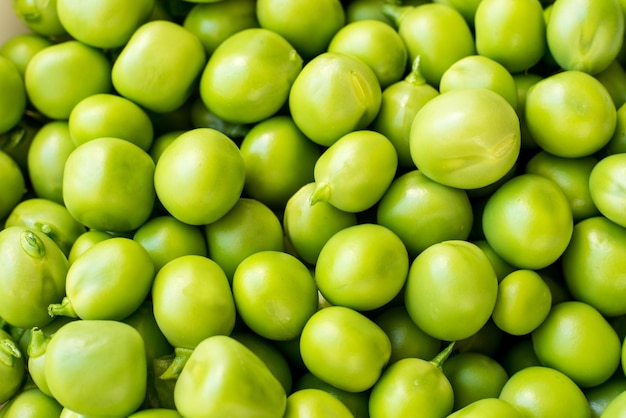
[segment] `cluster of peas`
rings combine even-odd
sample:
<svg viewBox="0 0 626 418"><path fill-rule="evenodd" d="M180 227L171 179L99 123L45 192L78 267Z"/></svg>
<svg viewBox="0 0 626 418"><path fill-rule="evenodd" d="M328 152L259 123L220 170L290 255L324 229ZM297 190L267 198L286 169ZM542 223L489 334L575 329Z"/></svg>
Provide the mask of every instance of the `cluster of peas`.
<svg viewBox="0 0 626 418"><path fill-rule="evenodd" d="M626 0L423 0L399 2L384 0L52 0L44 2L12 0L14 12L31 33L11 37L0 48L0 332L0 418L47 417L470 418L614 418L626 415L626 260L626 54L624 49Z"/></svg>

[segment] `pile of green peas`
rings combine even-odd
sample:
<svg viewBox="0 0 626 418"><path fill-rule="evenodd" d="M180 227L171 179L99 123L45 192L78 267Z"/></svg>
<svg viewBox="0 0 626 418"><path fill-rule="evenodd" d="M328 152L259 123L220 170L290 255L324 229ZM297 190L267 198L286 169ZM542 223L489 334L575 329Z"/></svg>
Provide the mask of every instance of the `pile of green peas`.
<svg viewBox="0 0 626 418"><path fill-rule="evenodd" d="M25 30L0 45L0 418L28 417L99 418L368 418L616 418L626 415L626 57L626 0L223 0L12 0L12 8Z"/></svg>

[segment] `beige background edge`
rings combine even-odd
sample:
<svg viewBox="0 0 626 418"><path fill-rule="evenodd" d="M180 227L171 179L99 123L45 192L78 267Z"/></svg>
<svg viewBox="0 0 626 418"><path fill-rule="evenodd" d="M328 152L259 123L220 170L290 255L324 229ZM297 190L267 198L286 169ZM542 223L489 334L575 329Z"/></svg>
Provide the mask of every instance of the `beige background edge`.
<svg viewBox="0 0 626 418"><path fill-rule="evenodd" d="M30 32L14 13L11 0L0 0L0 46L4 44L9 39L17 34L30 33Z"/></svg>

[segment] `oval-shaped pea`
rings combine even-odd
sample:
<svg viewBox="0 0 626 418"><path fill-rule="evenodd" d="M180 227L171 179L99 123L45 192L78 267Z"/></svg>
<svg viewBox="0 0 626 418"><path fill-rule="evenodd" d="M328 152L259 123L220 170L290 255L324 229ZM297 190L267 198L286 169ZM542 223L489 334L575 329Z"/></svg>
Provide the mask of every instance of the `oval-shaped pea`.
<svg viewBox="0 0 626 418"><path fill-rule="evenodd" d="M392 182L396 172L398 161L395 149L389 140L383 135L378 132L367 130L349 132L324 151L315 164L314 173L316 188L310 203L314 204L319 201L325 201L343 211L356 213L370 208L378 202Z"/></svg>
<svg viewBox="0 0 626 418"><path fill-rule="evenodd" d="M291 87L302 68L303 61L291 44L277 33L263 28L249 28L236 33L226 39L218 46L209 59L200 79L200 95L208 110L225 120L234 123L255 123L274 115L287 101Z"/></svg>
<svg viewBox="0 0 626 418"><path fill-rule="evenodd" d="M287 202L283 216L283 229L290 244L299 258L311 265L315 264L324 245L333 235L342 229L356 224L357 220L356 214L340 210L327 202L321 201L311 206L311 199L317 187L316 183L309 183L298 190Z"/></svg>
<svg viewBox="0 0 626 418"><path fill-rule="evenodd" d="M167 339L174 347L193 348L207 337L218 334L228 335L233 330L235 323L235 306L228 280L224 272L215 261L205 257L196 255L188 255L176 258L162 267L155 277L151 292L156 322ZM188 325L180 328L181 322Z"/></svg>
<svg viewBox="0 0 626 418"><path fill-rule="evenodd" d="M474 39L469 26L459 11L445 4L429 3L423 5L403 7L391 4L385 4L383 10L387 16L391 17L408 49L410 62L413 62L419 55L421 62L421 69L426 81L434 87L438 88L441 77L446 70L455 62L462 58L476 53ZM454 38L454 42L449 41Z"/></svg>
<svg viewBox="0 0 626 418"><path fill-rule="evenodd" d="M147 366L144 343L140 333L129 325L121 322L108 320L78 320L67 323L54 334L46 349L45 374L51 393L60 404L78 413L97 416L103 413L113 416L127 416L134 412L142 403L146 394ZM84 371L88 364L89 372Z"/></svg>
<svg viewBox="0 0 626 418"><path fill-rule="evenodd" d="M315 57L305 65L294 81L289 94L288 105L294 121L300 130L315 143L325 146L329 146L345 135L353 131L367 128L379 111L381 103L381 87L375 74L364 62L353 56L335 52L326 52Z"/></svg>
<svg viewBox="0 0 626 418"><path fill-rule="evenodd" d="M54 303L49 306L50 315L63 315L93 320L98 319L121 320L133 313L141 304L150 292L155 272L154 265L147 251L138 243L129 238L121 237L116 237L96 243L73 262L68 270L65 284L66 295L60 303Z"/></svg>
<svg viewBox="0 0 626 418"><path fill-rule="evenodd" d="M53 240L43 233L21 226L13 226L0 231L0 258L3 267L0 276L0 298L3 302L0 306L0 317L12 325L24 328L41 327L52 321L52 317L47 312L47 306L60 300L65 294L66 275L68 271L68 260Z"/></svg>
<svg viewBox="0 0 626 418"><path fill-rule="evenodd" d="M623 43L625 26L624 19L624 14L618 0L566 0L557 2L553 5L547 25L546 36L547 44L551 54L560 67L566 70L576 70L594 74L606 69L617 56Z"/></svg>
<svg viewBox="0 0 626 418"><path fill-rule="evenodd" d="M158 20L145 23L135 30L115 61L111 73L113 85L119 94L152 111L160 113L166 113L180 108L193 92L196 80L205 66L206 54L203 45L195 35L180 25L167 20ZM153 75L146 78L146 74Z"/></svg>
<svg viewBox="0 0 626 418"><path fill-rule="evenodd" d="M282 418L286 407L286 394L280 383L259 357L235 339L224 335L217 335L205 339L195 348L177 380L174 393L176 408L184 417L229 416L241 416L265 418Z"/></svg>
<svg viewBox="0 0 626 418"><path fill-rule="evenodd" d="M477 7L474 26L477 52L482 56L488 57L500 63L511 73L520 73L536 65L545 54L546 46L546 25L542 5L539 0L481 0Z"/></svg>

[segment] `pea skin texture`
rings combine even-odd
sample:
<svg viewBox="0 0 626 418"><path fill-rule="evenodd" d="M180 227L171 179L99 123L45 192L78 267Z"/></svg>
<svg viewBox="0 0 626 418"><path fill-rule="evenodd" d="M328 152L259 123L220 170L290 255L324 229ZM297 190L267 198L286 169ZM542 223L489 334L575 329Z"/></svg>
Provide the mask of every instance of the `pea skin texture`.
<svg viewBox="0 0 626 418"><path fill-rule="evenodd" d="M626 0L0 0L0 418L183 418L612 418L625 415L626 372Z"/></svg>

